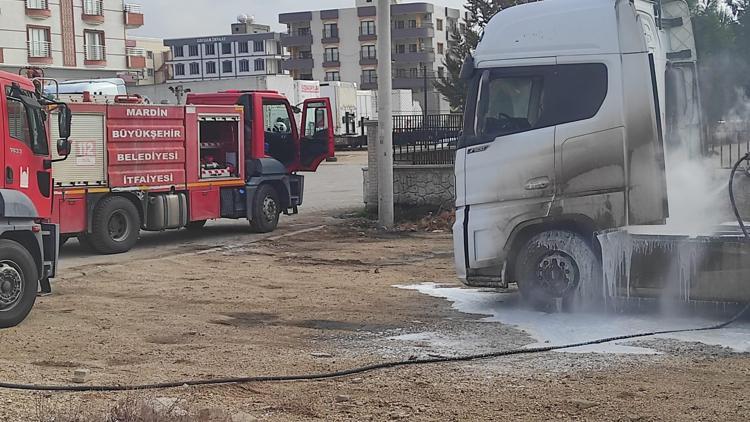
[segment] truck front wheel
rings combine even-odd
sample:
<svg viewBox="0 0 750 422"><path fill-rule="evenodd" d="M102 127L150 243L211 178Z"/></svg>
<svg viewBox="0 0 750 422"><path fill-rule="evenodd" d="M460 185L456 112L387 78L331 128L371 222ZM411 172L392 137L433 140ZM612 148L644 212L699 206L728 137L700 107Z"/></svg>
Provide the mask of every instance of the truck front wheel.
<svg viewBox="0 0 750 422"><path fill-rule="evenodd" d="M600 259L590 244L580 235L571 231L557 230L550 230L538 234L529 239L519 251L516 261L515 270L516 279L523 300L535 307L549 307L557 300L561 299L564 308L570 308L581 286L597 290L601 272Z"/></svg>
<svg viewBox="0 0 750 422"><path fill-rule="evenodd" d="M38 284L38 271L33 257L23 246L11 240L1 239L0 244L0 328L8 328L20 324L30 312L35 302Z"/></svg>
<svg viewBox="0 0 750 422"><path fill-rule="evenodd" d="M281 209L278 192L269 184L263 184L258 187L252 206L252 218L250 222L251 229L258 233L266 233L271 232L277 228Z"/></svg>
<svg viewBox="0 0 750 422"><path fill-rule="evenodd" d="M135 244L138 238L141 225L138 212L132 202L125 198L117 196L111 196L100 201L94 212L92 223L92 233L86 236L93 249L100 254L115 254L129 251Z"/></svg>

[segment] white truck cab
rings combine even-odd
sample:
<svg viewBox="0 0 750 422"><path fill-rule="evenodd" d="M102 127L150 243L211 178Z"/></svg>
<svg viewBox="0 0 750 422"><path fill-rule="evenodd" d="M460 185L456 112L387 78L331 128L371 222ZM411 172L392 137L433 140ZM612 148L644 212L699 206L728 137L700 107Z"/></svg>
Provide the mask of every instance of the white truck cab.
<svg viewBox="0 0 750 422"><path fill-rule="evenodd" d="M455 262L459 277L468 285L497 285L516 280L523 296L533 301L573 297L582 283L596 283L601 273L600 253L595 232L628 225L662 224L668 216L663 139L668 135L668 80L678 80L675 92L684 92L695 83L695 50L687 7L682 0L657 2L638 0L547 0L505 9L491 19L474 54L466 62L461 74L469 83L463 135L459 142L455 166L457 207L454 235ZM676 78L668 79L673 63L686 69ZM671 101L695 104L683 95ZM699 118L679 120L697 125Z"/></svg>

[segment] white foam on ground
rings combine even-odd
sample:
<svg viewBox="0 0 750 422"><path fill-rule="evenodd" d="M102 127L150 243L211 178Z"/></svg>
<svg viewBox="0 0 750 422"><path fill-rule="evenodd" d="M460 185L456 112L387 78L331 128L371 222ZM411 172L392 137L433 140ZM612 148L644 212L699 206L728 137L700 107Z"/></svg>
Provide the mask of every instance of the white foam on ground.
<svg viewBox="0 0 750 422"><path fill-rule="evenodd" d="M451 302L454 309L467 314L487 315L480 321L489 322L498 322L516 327L527 333L538 342L527 347L570 344L608 337L654 331L710 326L722 322L703 318L662 317L654 314L640 315L621 315L585 313L544 313L521 307L516 304L515 295L476 289L452 287L442 287L432 282L413 285L398 285L393 287L412 290L434 297L443 298ZM750 352L750 324L742 321L723 329L699 332L691 332L641 338L641 339L668 338L688 342L699 342L704 344L726 347L738 352ZM624 341L607 343L561 350L565 352L578 353L603 353L658 354L654 349L622 345L633 340Z"/></svg>

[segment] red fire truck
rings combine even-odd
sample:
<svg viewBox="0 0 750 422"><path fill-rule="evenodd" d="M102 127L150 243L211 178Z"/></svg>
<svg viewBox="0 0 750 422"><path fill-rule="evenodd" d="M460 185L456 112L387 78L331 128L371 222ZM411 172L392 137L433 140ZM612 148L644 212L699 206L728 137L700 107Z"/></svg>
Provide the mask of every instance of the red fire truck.
<svg viewBox="0 0 750 422"><path fill-rule="evenodd" d="M111 103L82 102L69 104L73 117L71 138L75 147L68 161L55 164L55 205L52 220L58 221L64 239L77 235L81 243L102 254L122 253L129 250L136 243L140 230L157 231L182 228L199 229L209 220L223 218L248 218L253 231L270 232L276 228L280 214L296 213L303 200L304 178L299 172L315 171L321 162L335 153L329 99L310 99L304 102L301 128L296 128L294 109L285 97L274 91L231 91L212 94L189 95L185 106L148 105L140 103L136 97L117 97Z"/></svg>
<svg viewBox="0 0 750 422"><path fill-rule="evenodd" d="M32 308L40 285L43 291L49 291L49 279L55 276L58 253L58 226L47 222L51 215L53 204L52 160L45 125L49 108L56 107L59 120L57 144L59 156L66 156L70 146L67 140L70 126L70 113L64 104L52 102L38 95L34 84L28 79L5 72L0 71L0 159L4 167L2 180L0 184L0 328L12 327L23 321Z"/></svg>

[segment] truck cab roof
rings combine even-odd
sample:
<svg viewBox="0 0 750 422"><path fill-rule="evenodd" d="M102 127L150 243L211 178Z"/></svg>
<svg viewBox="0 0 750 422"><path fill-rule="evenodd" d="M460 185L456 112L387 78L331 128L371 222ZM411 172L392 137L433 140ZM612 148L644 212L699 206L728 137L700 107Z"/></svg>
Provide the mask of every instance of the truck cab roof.
<svg viewBox="0 0 750 422"><path fill-rule="evenodd" d="M186 102L189 105L233 105L240 104L245 105L248 97L261 94L264 98L281 99L287 99L283 95L276 91L270 90L229 90L216 93L192 93L188 94Z"/></svg>
<svg viewBox="0 0 750 422"><path fill-rule="evenodd" d="M495 15L487 25L474 55L476 68L502 65L490 62L518 60L538 61L534 64L554 64L555 57L569 56L613 54L647 51L642 32L638 33L641 27L623 19L633 20L633 14L618 13L619 8L635 8L629 0L546 0L541 2L536 2L515 6Z"/></svg>
<svg viewBox="0 0 750 422"><path fill-rule="evenodd" d="M0 71L0 82L4 81L10 84L16 83L22 88L26 90L33 91L35 90L34 86L28 79L18 75L4 71Z"/></svg>

